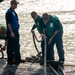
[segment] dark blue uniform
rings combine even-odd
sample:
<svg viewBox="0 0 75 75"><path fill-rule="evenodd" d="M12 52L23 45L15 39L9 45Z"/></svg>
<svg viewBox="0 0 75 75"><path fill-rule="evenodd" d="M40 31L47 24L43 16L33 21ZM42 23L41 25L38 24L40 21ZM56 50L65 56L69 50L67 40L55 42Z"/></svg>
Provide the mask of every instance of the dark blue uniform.
<svg viewBox="0 0 75 75"><path fill-rule="evenodd" d="M15 11L13 11L10 7L7 11L5 16L6 20L6 27L7 31L6 29L7 39L8 43L7 44L7 51L8 63L14 61L12 60L19 61L21 58L20 53L19 49L20 50L19 37L19 28L18 17ZM8 24L11 24L12 29L15 35L15 37L13 38L11 37L10 32L8 26ZM14 53L14 54L13 55L13 53Z"/></svg>

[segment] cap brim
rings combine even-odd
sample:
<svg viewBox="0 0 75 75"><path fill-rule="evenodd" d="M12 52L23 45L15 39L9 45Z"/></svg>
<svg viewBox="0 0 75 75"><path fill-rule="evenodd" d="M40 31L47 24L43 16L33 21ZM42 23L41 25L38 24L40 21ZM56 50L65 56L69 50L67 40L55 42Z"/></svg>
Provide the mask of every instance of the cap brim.
<svg viewBox="0 0 75 75"><path fill-rule="evenodd" d="M16 3L19 4L19 2Z"/></svg>
<svg viewBox="0 0 75 75"><path fill-rule="evenodd" d="M17 4L19 4L19 2L14 3Z"/></svg>

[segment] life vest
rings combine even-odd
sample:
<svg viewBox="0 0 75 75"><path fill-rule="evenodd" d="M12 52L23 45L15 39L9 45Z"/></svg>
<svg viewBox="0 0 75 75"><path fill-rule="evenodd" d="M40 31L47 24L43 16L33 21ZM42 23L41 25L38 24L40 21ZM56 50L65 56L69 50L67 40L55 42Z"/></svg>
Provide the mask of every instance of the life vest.
<svg viewBox="0 0 75 75"><path fill-rule="evenodd" d="M52 36L54 33L55 32L54 27L55 24L54 24L56 20L59 20L58 17L50 15L50 20L47 24L46 22L46 28L47 32L46 32L48 36ZM61 22L60 25L60 31L64 30L63 29Z"/></svg>
<svg viewBox="0 0 75 75"><path fill-rule="evenodd" d="M42 33L43 31L41 27L39 21L40 23L41 17L39 16L38 16L36 21L35 19L35 24L37 29L39 33Z"/></svg>

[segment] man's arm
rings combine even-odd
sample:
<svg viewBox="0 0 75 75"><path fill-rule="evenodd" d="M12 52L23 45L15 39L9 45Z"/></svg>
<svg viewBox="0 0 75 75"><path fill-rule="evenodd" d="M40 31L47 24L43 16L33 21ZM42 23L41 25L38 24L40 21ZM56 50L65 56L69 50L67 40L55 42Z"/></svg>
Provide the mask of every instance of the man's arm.
<svg viewBox="0 0 75 75"><path fill-rule="evenodd" d="M55 34L51 37L53 39L59 32L59 30L57 30L53 33Z"/></svg>
<svg viewBox="0 0 75 75"><path fill-rule="evenodd" d="M15 37L14 33L13 32L11 24L13 19L12 17L12 13L10 12L9 11L6 15L6 19L8 28L10 32L11 37Z"/></svg>
<svg viewBox="0 0 75 75"><path fill-rule="evenodd" d="M10 33L10 34L12 38L15 37L15 36L10 23L9 22L8 26Z"/></svg>
<svg viewBox="0 0 75 75"><path fill-rule="evenodd" d="M60 29L60 21L58 20L56 20L54 27L55 32L53 36L52 35L53 38L59 33Z"/></svg>
<svg viewBox="0 0 75 75"><path fill-rule="evenodd" d="M46 30L46 26L43 21L43 19L40 19L39 23L42 30L41 34L40 32L41 36L41 37L45 38L43 39L47 38L46 33L45 35Z"/></svg>
<svg viewBox="0 0 75 75"><path fill-rule="evenodd" d="M57 19L55 23L54 27L55 25L54 29L55 31L53 35L50 39L48 44L50 44L53 38L59 33L60 29L60 21L58 20Z"/></svg>
<svg viewBox="0 0 75 75"><path fill-rule="evenodd" d="M34 24L31 30L34 30L36 27L36 25Z"/></svg>
<svg viewBox="0 0 75 75"><path fill-rule="evenodd" d="M36 25L34 24L31 30L32 33L34 33L34 29L36 28Z"/></svg>

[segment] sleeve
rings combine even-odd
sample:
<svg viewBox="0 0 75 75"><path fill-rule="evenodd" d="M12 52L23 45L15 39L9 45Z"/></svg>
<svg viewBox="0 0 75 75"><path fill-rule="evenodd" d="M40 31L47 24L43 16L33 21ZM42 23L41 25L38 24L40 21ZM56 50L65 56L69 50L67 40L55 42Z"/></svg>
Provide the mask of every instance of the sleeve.
<svg viewBox="0 0 75 75"><path fill-rule="evenodd" d="M36 25L34 24L31 30L34 30L36 27Z"/></svg>
<svg viewBox="0 0 75 75"><path fill-rule="evenodd" d="M10 12L9 11L6 15L6 20L8 25L10 23L11 25L13 18L12 17L12 13Z"/></svg>
<svg viewBox="0 0 75 75"><path fill-rule="evenodd" d="M41 19L39 23L40 23L41 28L46 28L46 27L42 19Z"/></svg>
<svg viewBox="0 0 75 75"><path fill-rule="evenodd" d="M60 30L60 22L61 21L57 20L56 19L54 27L55 31L58 30Z"/></svg>

